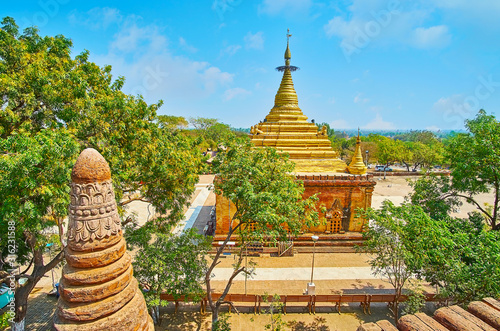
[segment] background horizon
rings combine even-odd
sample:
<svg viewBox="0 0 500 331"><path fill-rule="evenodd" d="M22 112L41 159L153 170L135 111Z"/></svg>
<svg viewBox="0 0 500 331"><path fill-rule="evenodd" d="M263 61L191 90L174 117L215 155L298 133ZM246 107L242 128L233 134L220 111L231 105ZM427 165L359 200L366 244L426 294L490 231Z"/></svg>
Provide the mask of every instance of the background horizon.
<svg viewBox="0 0 500 331"><path fill-rule="evenodd" d="M90 51L90 60L101 66L111 64L113 77L123 76L127 79L123 89L128 94L142 94L148 103L165 101L158 113L178 116L215 118L236 128L248 128L262 120L271 111L282 74L273 69L284 64L283 56L286 45L286 30L290 29L291 64L302 68L292 74L300 106L305 115L319 123L326 122L336 130L360 128L364 130L464 130L464 120L473 118L481 108L494 115L500 101L500 3L492 0L482 0L472 3L465 0L367 1L261 0L257 1L227 0L155 3L150 1L116 3L106 6L95 0L79 3L66 0L28 0L21 6L11 2L2 5L1 17L12 16L21 29L34 25L38 27L41 35L64 35L73 41L73 57L86 49Z"/></svg>

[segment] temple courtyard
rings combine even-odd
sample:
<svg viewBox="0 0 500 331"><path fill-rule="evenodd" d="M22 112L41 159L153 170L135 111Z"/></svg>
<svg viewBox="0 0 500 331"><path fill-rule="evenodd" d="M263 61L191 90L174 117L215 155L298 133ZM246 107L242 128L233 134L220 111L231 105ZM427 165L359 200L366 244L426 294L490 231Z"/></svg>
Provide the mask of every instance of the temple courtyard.
<svg viewBox="0 0 500 331"><path fill-rule="evenodd" d="M386 280L373 276L368 263L370 256L356 253L316 253L315 260L314 279L317 294L356 293L382 293L392 287ZM254 277L246 280L246 294L278 294L283 295L302 294L311 275L312 254L304 253L289 257L271 257L267 254L252 258L257 264ZM289 309L289 314L283 316L284 321L304 322L296 327L311 325L318 318L323 319L324 324L328 325L330 330L354 330L362 323L384 319L390 319L385 304L373 304L371 315L365 315L357 304L342 306L342 314L338 315L333 307L321 307L316 315L309 315L303 303ZM50 330L53 313L57 302L55 298L46 295L52 288L52 274L48 273L40 282L31 295L26 323L26 330ZM210 213L215 203L214 193L209 189L214 177L210 175L200 176L200 180L192 197L190 207L185 210L185 218L178 230L187 226L197 228L201 234L205 226L210 219ZM178 313L174 315L174 308L172 304L163 309L163 323L155 330L208 330L210 323L210 314L199 314L199 305L182 304ZM389 176L385 179L374 177L377 182L373 196L372 207L377 208L386 199L398 204L404 201L404 197L411 191L406 179L414 177ZM243 307L242 314L231 314L230 320L233 330L259 330L270 321L268 314L254 315L249 307ZM226 255L216 269L213 283L216 293L222 290L233 262L234 255ZM144 221L152 215L152 211L146 203L136 203L130 210L138 215L140 220ZM232 284L231 293L245 293L245 278L241 276ZM457 215L466 216L468 212L473 210L472 206L464 203ZM485 194L478 197L482 203L489 202L489 196ZM54 278L56 283L60 277L60 269L54 269Z"/></svg>

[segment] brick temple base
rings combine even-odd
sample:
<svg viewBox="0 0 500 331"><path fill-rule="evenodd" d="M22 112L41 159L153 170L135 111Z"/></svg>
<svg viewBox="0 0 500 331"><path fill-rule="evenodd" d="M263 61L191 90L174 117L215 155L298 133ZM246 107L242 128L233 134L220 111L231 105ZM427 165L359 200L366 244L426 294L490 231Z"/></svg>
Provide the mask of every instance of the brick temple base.
<svg viewBox="0 0 500 331"><path fill-rule="evenodd" d="M359 208L365 209L371 207L373 189L376 183L373 179L373 175L325 174L299 174L296 179L303 182L305 190L304 197L309 197L317 193L319 199L316 205L320 208L325 207L326 213L320 213L321 225L304 230L307 232L325 234L341 234L347 232L361 232L364 224L364 219L356 217L356 209ZM230 220L235 211L235 206L225 198L217 194L216 199L216 216L217 222L215 235L220 235L227 234Z"/></svg>

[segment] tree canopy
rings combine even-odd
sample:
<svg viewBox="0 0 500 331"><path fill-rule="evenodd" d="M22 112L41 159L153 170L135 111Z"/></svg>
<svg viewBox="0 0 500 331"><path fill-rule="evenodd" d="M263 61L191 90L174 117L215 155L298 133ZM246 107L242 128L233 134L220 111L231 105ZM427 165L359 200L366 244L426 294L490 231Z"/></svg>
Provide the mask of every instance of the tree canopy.
<svg viewBox="0 0 500 331"><path fill-rule="evenodd" d="M488 224L495 230L500 230L500 222L498 221L500 204L500 169L498 165L500 164L500 124L493 115L488 115L484 110L480 110L475 118L466 122L467 133L458 134L450 140L447 150L450 166L452 178L452 185L459 195L464 195L467 201L473 203L484 215ZM491 209L489 210L480 204L474 199L474 195L481 193L489 193L491 189L493 191L494 201Z"/></svg>
<svg viewBox="0 0 500 331"><path fill-rule="evenodd" d="M144 295L147 305L152 308L155 324L159 322L159 312L158 307L167 303L160 298L161 293L172 294L175 299L185 296L186 300L190 299L194 300L203 298L206 294L202 286L207 266L207 261L205 256L211 245L209 238L196 234L196 230L191 229L177 236L169 234L157 233L153 241L144 244L137 254L134 263L134 273L142 287L146 289Z"/></svg>
<svg viewBox="0 0 500 331"><path fill-rule="evenodd" d="M374 272L387 277L396 290L396 295L400 294L408 279L415 276L428 282L436 288L441 298L463 304L489 296L496 297L500 294L500 285L495 281L500 275L500 236L498 231L488 231L477 213L473 213L467 219L433 218L419 206L406 203L397 207L387 200L380 210L368 210L365 216L372 220L365 233L368 240L362 250L375 254L370 263Z"/></svg>
<svg viewBox="0 0 500 331"><path fill-rule="evenodd" d="M285 156L280 154L273 148L254 148L252 143L246 138L237 138L224 142L225 150L218 153L214 163L214 168L217 174L214 184L215 193L229 199L235 207L235 212L231 218L227 236L222 245L219 246L205 277L209 302L212 309L212 320L215 326L218 319L219 307L224 303L224 298L231 286L233 279L242 272L250 274L251 270L242 265L244 249L249 242L272 242L278 239L287 239L288 235L296 234L305 227L317 224L318 220L315 204L315 197L302 199L304 189L301 183L296 181L293 175L294 163ZM211 274L229 240L234 234L238 237L237 257L233 271L223 291L223 295L216 301L211 300Z"/></svg>
<svg viewBox="0 0 500 331"><path fill-rule="evenodd" d="M467 133L460 133L450 139L445 147L445 155L450 163L451 177L425 176L412 184L414 191L410 196L412 203L423 205L432 216L438 218L444 218L464 201L475 206L487 225L494 230L500 230L499 214L500 202L500 171L498 167L500 160L500 123L491 115L487 115L485 111L481 110L474 119L466 121ZM479 202L476 197L479 193L492 194L492 204L486 205Z"/></svg>
<svg viewBox="0 0 500 331"><path fill-rule="evenodd" d="M0 32L0 191L2 198L0 202L0 243L3 258L7 254L6 235L8 222L14 220L16 224L17 263L21 265L29 260L33 265L31 274L18 275L29 280L16 290L16 321L22 324L26 311L27 295L45 273L63 259L62 249L51 262L43 262L43 249L50 240L62 247L63 221L67 213L71 169L80 151L88 147L96 148L110 164L120 215L125 218L127 205L133 201L144 201L152 204L158 217L155 224L157 230L166 231L172 223L180 219L183 208L188 202L201 169L201 156L193 140L165 125L165 119L156 114L162 102L148 105L141 96L130 96L121 91L125 80L122 76L113 81L111 66L100 67L89 60L88 51L71 58L72 41L64 36L40 36L36 28L27 28L21 33L13 18L7 17L2 20ZM59 224L59 236L50 235ZM132 221L129 217L124 223Z"/></svg>

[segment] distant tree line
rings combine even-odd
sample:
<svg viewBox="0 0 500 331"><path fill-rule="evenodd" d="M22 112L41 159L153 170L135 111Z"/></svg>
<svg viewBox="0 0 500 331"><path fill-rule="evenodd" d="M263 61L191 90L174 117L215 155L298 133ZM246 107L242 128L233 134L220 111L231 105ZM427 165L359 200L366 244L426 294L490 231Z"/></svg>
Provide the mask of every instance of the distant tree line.
<svg viewBox="0 0 500 331"><path fill-rule="evenodd" d="M447 160L444 156L444 146L449 138L439 138L433 131L417 131L404 132L393 136L371 133L366 136L360 136L361 140L361 148L365 162L372 164L379 164L388 166L396 163L406 167L408 171L437 166L442 166L448 164ZM339 153L339 157L349 163L353 155L356 144L356 134L350 137L344 132L338 132L331 128L328 123L316 123L319 128L326 126L328 136L334 149Z"/></svg>

